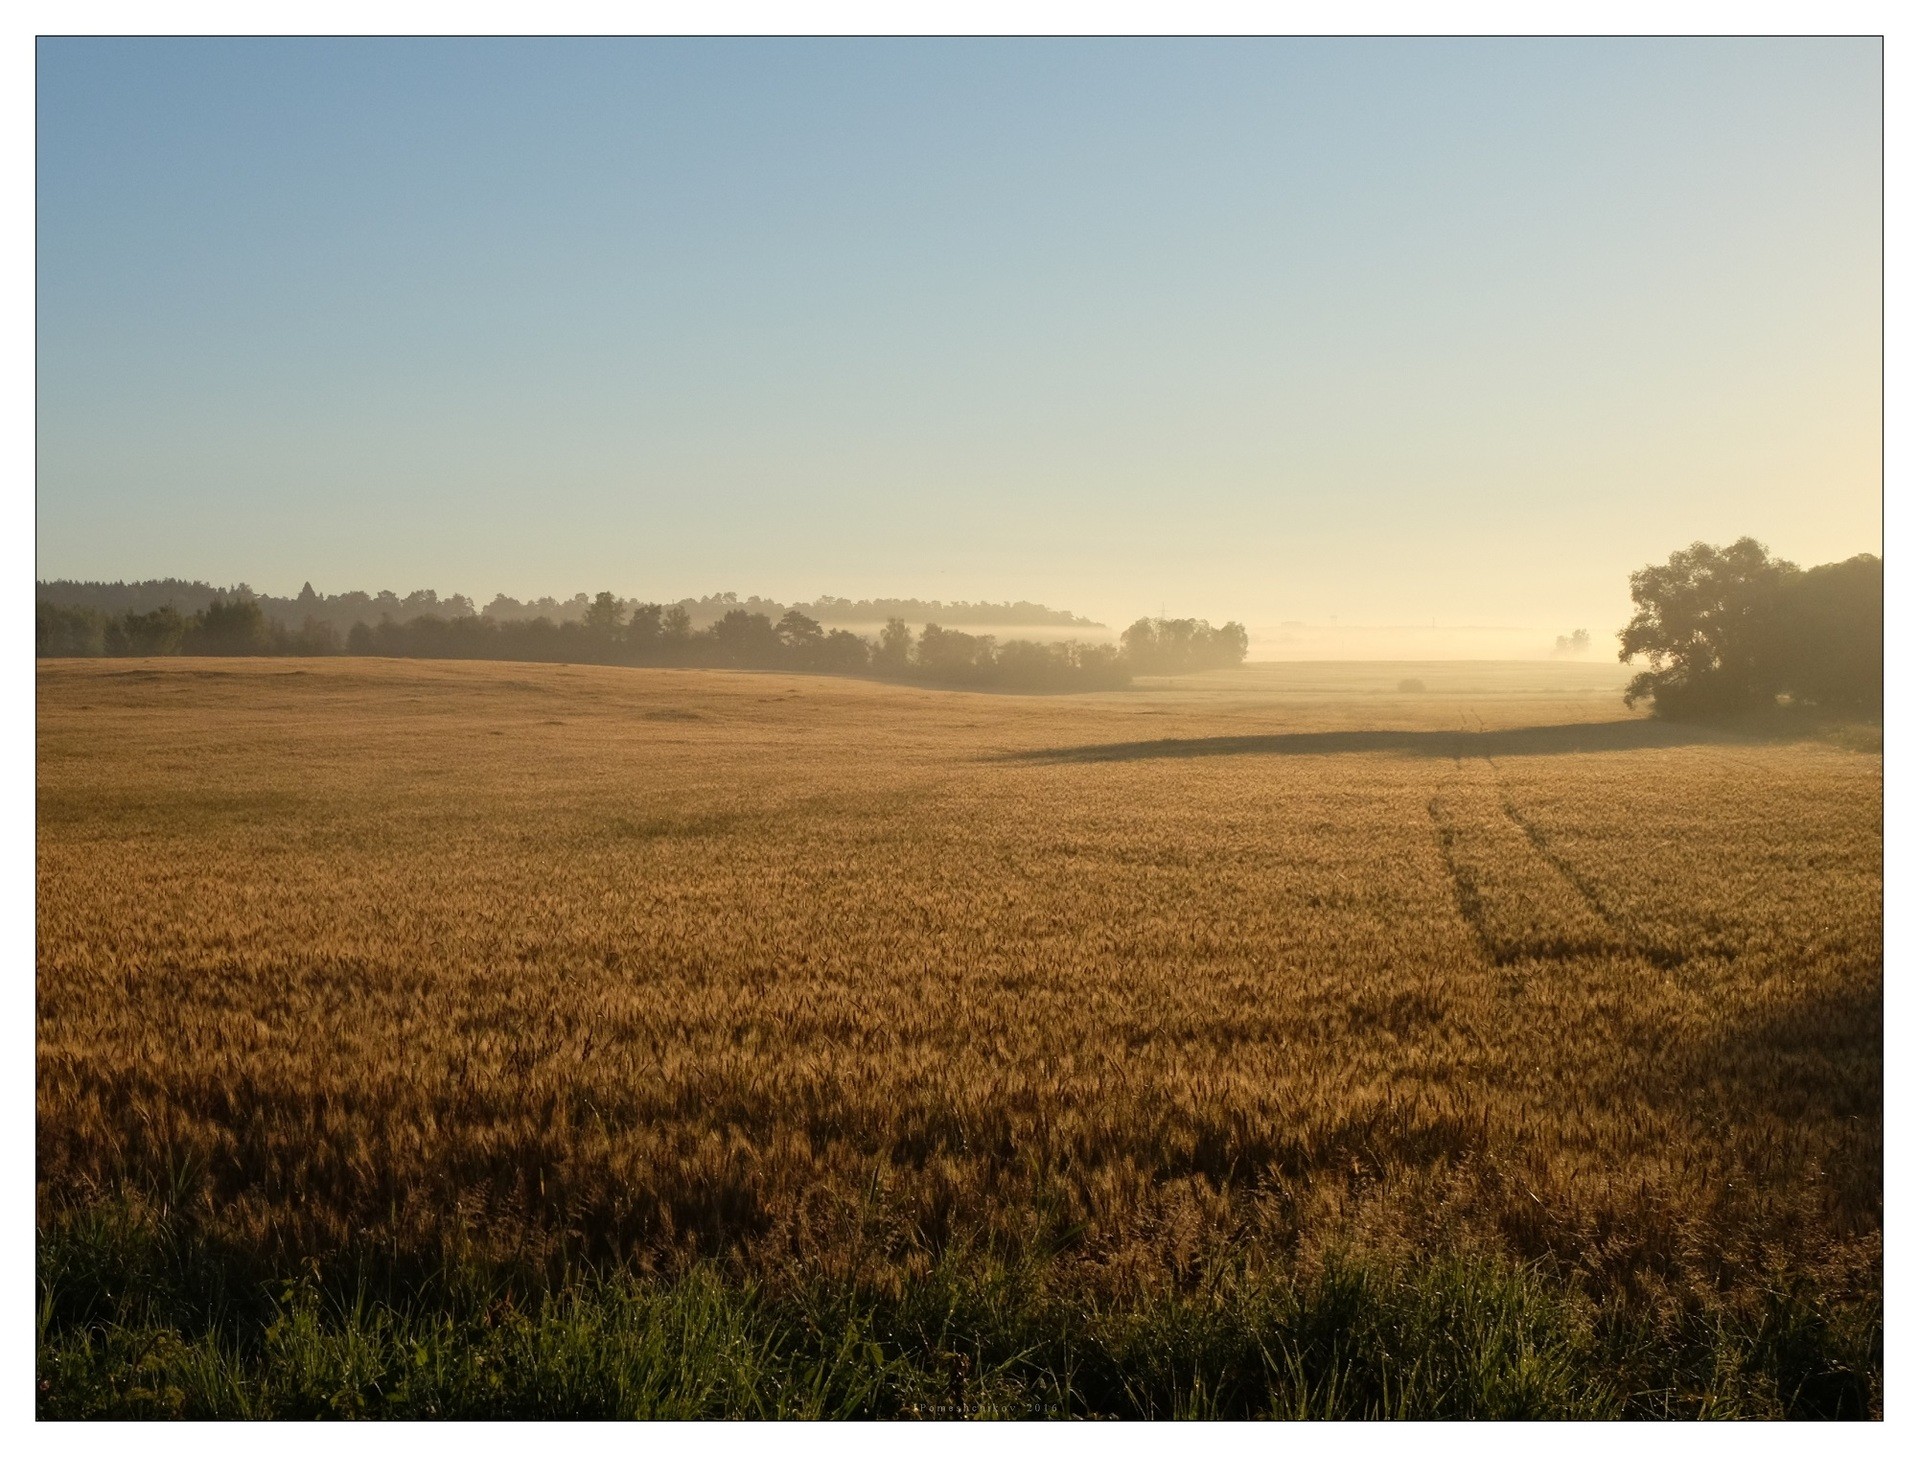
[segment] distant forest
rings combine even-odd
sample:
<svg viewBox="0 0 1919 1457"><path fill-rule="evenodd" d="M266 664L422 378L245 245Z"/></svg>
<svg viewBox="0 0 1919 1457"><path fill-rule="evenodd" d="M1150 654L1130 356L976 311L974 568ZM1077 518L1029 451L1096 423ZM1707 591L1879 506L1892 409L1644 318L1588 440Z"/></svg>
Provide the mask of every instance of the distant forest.
<svg viewBox="0 0 1919 1457"><path fill-rule="evenodd" d="M482 608L462 593L444 597L427 588L402 596L390 591L319 594L307 583L296 597L279 597L255 592L244 583L222 588L203 582L168 578L134 582L45 581L37 583L37 601L64 608L86 608L108 617L150 613L166 607L186 618L216 602L254 600L268 620L297 631L310 621L327 624L343 637L358 623L375 624L384 616L400 622L426 613L450 619L475 616L504 623L546 619L555 624L583 622L595 599L582 592L564 600L546 597L522 601L500 593ZM877 625L893 618L920 623L935 621L958 627L1104 628L1102 624L1076 614L1025 601L1000 603L887 598L854 600L833 596L795 605L728 591L662 605L684 610L694 630L708 627L736 609L778 620L791 608L823 624ZM615 599L627 615L651 604L635 599Z"/></svg>
<svg viewBox="0 0 1919 1457"><path fill-rule="evenodd" d="M204 585L168 581L131 584L44 584L36 612L36 648L40 657L194 655L335 655L580 662L643 666L727 667L863 674L955 686L1032 691L1073 691L1123 687L1135 672L1167 674L1238 665L1247 655L1247 631L1235 622L1216 628L1194 619L1142 619L1127 629L1121 645L999 639L926 622L917 634L896 614L872 637L835 627L795 607L777 615L725 599L703 599L725 609L702 624L686 604L630 603L604 591L570 617L472 611L469 600L419 592L407 598L358 594L360 615L342 632L334 615L302 606L341 603L345 598L259 599L242 588L221 590L196 610L182 612L176 592L208 592ZM851 611L875 605L832 599Z"/></svg>

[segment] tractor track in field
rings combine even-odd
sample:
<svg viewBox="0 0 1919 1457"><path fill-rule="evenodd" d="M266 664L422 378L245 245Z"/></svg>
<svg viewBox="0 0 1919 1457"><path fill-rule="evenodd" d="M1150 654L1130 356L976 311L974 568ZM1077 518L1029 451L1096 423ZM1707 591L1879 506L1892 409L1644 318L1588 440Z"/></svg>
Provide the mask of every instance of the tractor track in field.
<svg viewBox="0 0 1919 1457"><path fill-rule="evenodd" d="M1436 784L1427 806L1441 859L1450 880L1456 908L1490 963L1504 967L1523 960L1626 954L1667 970L1686 958L1634 935L1569 858L1555 847L1545 831L1520 811L1500 775L1494 754L1455 755L1451 771ZM1517 837L1507 848L1523 847L1532 870L1515 860L1509 880L1523 893L1508 897L1514 903L1502 907L1499 881L1486 873L1501 820ZM1555 889L1573 909L1554 915ZM1482 763L1487 767L1476 783L1469 765ZM1462 722L1462 732L1473 737L1485 730L1470 728Z"/></svg>

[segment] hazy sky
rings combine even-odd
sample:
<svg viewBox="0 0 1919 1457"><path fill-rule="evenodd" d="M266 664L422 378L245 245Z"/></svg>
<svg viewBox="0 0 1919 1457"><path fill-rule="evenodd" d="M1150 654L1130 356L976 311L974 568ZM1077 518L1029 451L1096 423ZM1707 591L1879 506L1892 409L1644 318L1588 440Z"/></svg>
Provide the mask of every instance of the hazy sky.
<svg viewBox="0 0 1919 1457"><path fill-rule="evenodd" d="M1880 53L1877 41L344 41L55 40L39 43L38 574L247 580L256 587L558 593L1027 597L1121 621L1147 611L1278 622L1483 624L1608 635L1626 616L1625 574L1683 544L1752 534L1806 564L1880 548Z"/></svg>

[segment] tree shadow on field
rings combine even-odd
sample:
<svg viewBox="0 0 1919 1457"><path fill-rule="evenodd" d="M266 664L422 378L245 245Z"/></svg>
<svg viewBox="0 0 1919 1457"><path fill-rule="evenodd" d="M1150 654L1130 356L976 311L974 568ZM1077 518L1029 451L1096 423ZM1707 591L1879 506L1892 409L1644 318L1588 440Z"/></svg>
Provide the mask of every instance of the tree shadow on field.
<svg viewBox="0 0 1919 1457"><path fill-rule="evenodd" d="M1868 1183L1877 1186L1877 1146L1883 1119L1883 975L1877 969L1831 980L1728 1018L1726 1024L1709 1038L1672 1045L1638 1084L1649 1103L1679 1107L1715 1106L1723 1117L1761 1115L1801 1130L1820 1126L1848 1134L1848 1141L1870 1140L1875 1162ZM1866 1172L1856 1165L1830 1172L1834 1177Z"/></svg>
<svg viewBox="0 0 1919 1457"><path fill-rule="evenodd" d="M1605 753L1697 745L1784 742L1818 737L1826 726L1801 717L1782 715L1774 719L1712 724L1668 721L1650 718L1492 730L1357 730L1132 741L1016 751L996 756L1000 762L1078 763L1248 755L1326 755L1346 753L1387 753L1416 758L1440 758Z"/></svg>
<svg viewBox="0 0 1919 1457"><path fill-rule="evenodd" d="M1633 1125L1673 1148L1681 1175L1661 1193L1658 1177L1635 1192L1625 1183L1595 1206L1608 1235L1597 1244L1570 1218L1535 1200L1509 1200L1496 1214L1504 1236L1522 1257L1579 1260L1612 1282L1649 1267L1675 1276L1690 1257L1722 1263L1721 1274L1759 1258L1783 1258L1803 1271L1812 1269L1843 1240L1877 1235L1883 1215L1883 977L1878 968L1857 967L1820 978L1819 984L1743 1004L1733 998L1708 1030L1651 1023L1624 1032L1618 1060L1589 1072L1585 1089L1605 1104L1629 1111ZM1711 1238L1687 1256L1683 1225L1711 1229Z"/></svg>
<svg viewBox="0 0 1919 1457"><path fill-rule="evenodd" d="M1877 967L1808 991L1754 1015L1698 1048L1697 1073L1707 1079L1728 1119L1755 1109L1815 1140L1824 1153L1820 1178L1830 1220L1853 1231L1882 1230L1884 1197L1884 978Z"/></svg>

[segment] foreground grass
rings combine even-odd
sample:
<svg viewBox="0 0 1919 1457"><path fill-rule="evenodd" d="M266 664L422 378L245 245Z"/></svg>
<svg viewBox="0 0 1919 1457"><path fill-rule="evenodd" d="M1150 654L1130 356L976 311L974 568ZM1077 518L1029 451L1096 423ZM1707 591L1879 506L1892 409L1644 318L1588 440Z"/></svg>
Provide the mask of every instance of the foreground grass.
<svg viewBox="0 0 1919 1457"><path fill-rule="evenodd" d="M1534 1269L1483 1259L1436 1259L1405 1265L1353 1255L1278 1275L1224 1268L1180 1291L1133 1303L1103 1303L1049 1280L1045 1263L950 1255L908 1290L886 1296L843 1282L799 1279L776 1291L706 1264L670 1280L584 1273L542 1287L471 1263L405 1276L365 1259L271 1280L185 1223L117 1208L69 1216L41 1233L37 1405L41 1417L846 1418L1321 1418L1870 1417L1880 1413L1881 1322L1877 1307L1836 1310L1784 1285L1733 1306L1653 1311L1598 1307Z"/></svg>

